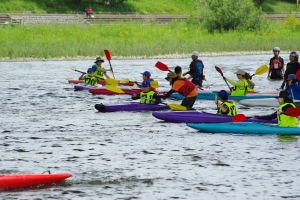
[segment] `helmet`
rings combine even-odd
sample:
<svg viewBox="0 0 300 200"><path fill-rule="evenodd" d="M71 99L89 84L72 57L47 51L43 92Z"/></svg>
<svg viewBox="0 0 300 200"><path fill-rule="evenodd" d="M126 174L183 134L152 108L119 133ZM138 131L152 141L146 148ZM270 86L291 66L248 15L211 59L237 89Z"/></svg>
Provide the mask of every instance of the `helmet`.
<svg viewBox="0 0 300 200"><path fill-rule="evenodd" d="M280 53L280 48L279 47L275 47L274 46L273 51L279 51Z"/></svg>
<svg viewBox="0 0 300 200"><path fill-rule="evenodd" d="M299 55L296 51L292 51L290 54L290 56L293 56L297 58L299 57Z"/></svg>

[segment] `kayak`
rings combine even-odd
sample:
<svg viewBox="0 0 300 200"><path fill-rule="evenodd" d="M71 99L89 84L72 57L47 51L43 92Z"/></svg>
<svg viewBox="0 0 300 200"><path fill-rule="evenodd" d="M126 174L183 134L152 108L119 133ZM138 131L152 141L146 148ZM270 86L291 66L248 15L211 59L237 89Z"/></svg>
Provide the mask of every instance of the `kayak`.
<svg viewBox="0 0 300 200"><path fill-rule="evenodd" d="M80 83L84 83L83 80L71 79L69 79L68 82L71 83L77 84ZM119 85L129 86L133 86L134 84L134 82L130 82L132 81L125 83L120 83L120 80L117 81L119 81ZM106 81L104 80L98 80L98 84L105 85L106 83Z"/></svg>
<svg viewBox="0 0 300 200"><path fill-rule="evenodd" d="M93 94L97 94L110 95L123 94L125 93L119 93L108 90L105 89L107 88L93 88L89 89L89 92ZM141 89L139 88L119 88L122 90L126 93L130 93L130 94L134 93L137 94L141 92Z"/></svg>
<svg viewBox="0 0 300 200"><path fill-rule="evenodd" d="M58 182L63 180L72 176L73 175L69 173L65 173L63 174L0 174L0 187L1 189L18 188L31 186L43 184L48 184Z"/></svg>
<svg viewBox="0 0 300 200"><path fill-rule="evenodd" d="M300 128L298 127L280 127L277 125L266 124L254 122L229 122L225 123L218 123L202 124L198 124L188 123L187 126L198 130L202 132L217 133L223 133L254 134L272 134L293 135L300 135Z"/></svg>
<svg viewBox="0 0 300 200"><path fill-rule="evenodd" d="M234 96L228 95L228 99L231 100L235 100L250 99L254 99L271 98L275 96L276 95L268 94L248 94L244 96ZM218 92L198 92L197 99L208 100L214 100L216 95L218 95ZM179 99L183 99L184 97L178 93L173 93L172 95L171 93L171 98Z"/></svg>
<svg viewBox="0 0 300 200"><path fill-rule="evenodd" d="M263 99L249 99L241 100L239 103L246 106L251 107L279 107L279 104L277 99L273 98L267 98ZM293 100L295 105L298 107L300 106L300 100Z"/></svg>
<svg viewBox="0 0 300 200"><path fill-rule="evenodd" d="M90 84L80 83L75 85L74 86L74 90L77 91L88 90L92 88L101 88L102 85L100 85L94 86Z"/></svg>
<svg viewBox="0 0 300 200"><path fill-rule="evenodd" d="M230 116L218 114L204 112L192 111L177 111L179 112L173 111L175 112L152 112L152 114L155 118L166 121L166 122L181 123L215 123L230 122L232 121L232 117ZM245 122L251 122L272 123L277 123L277 119L271 120L262 120L258 119L250 118L245 120Z"/></svg>
<svg viewBox="0 0 300 200"><path fill-rule="evenodd" d="M117 105L111 105L95 104L95 108L100 112L108 112L125 111L154 111L165 110L170 109L169 106L160 104L142 104L138 102L130 102L132 103Z"/></svg>

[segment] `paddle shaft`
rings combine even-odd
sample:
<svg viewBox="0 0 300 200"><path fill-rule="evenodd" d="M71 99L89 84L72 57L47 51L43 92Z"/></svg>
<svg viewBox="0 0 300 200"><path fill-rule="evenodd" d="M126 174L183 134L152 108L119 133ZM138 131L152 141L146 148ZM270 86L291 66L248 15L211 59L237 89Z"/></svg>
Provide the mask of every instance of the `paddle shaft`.
<svg viewBox="0 0 300 200"><path fill-rule="evenodd" d="M229 85L226 79L224 78L223 73L222 71L219 67L215 66L215 69L220 73L223 78L223 79L227 85L230 91L232 90Z"/></svg>
<svg viewBox="0 0 300 200"><path fill-rule="evenodd" d="M109 51L108 50L104 50L104 52L109 63L111 71L113 75L114 80L115 78L112 66L110 60L111 60L111 56Z"/></svg>

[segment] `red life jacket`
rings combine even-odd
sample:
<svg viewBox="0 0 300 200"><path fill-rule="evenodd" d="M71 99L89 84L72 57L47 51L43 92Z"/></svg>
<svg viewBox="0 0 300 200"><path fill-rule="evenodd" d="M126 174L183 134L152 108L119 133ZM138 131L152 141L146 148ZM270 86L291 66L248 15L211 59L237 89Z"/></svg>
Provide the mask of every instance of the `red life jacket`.
<svg viewBox="0 0 300 200"><path fill-rule="evenodd" d="M282 58L280 57L276 58L271 59L270 65L270 69L282 69L283 68L283 64L280 59Z"/></svg>
<svg viewBox="0 0 300 200"><path fill-rule="evenodd" d="M195 85L192 82L185 78L180 78L176 80L181 80L185 81L184 85L180 88L179 89L177 92L183 96L187 96L188 95L195 89Z"/></svg>
<svg viewBox="0 0 300 200"><path fill-rule="evenodd" d="M195 66L197 62L200 62L202 65L202 74L199 76L203 79L201 80L205 80L204 69L204 65L202 61L203 60L196 59L194 63L193 61L190 65L190 69L193 69L195 72L196 70Z"/></svg>

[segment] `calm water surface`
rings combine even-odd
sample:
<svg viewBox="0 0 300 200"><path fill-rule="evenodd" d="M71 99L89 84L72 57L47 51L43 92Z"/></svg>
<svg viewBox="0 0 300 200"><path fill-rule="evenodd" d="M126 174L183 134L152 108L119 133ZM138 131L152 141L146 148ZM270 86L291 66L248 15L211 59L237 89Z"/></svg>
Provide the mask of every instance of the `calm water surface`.
<svg viewBox="0 0 300 200"><path fill-rule="evenodd" d="M63 183L49 187L10 191L1 191L0 199L300 199L300 168L299 145L298 139L283 141L275 135L262 136L250 135L215 134L201 133L182 124L163 123L151 116L151 112L132 112L98 113L94 108L95 103L112 104L129 102L130 98L126 95L112 96L92 95L86 91L74 92L73 85L66 81L72 78L78 78L80 74L65 67L69 66L84 71L94 63L90 61L84 61L0 62L1 78L0 153L0 173L41 173L46 170L56 173L70 172L74 175ZM226 84L213 66L218 65L228 78L237 79L234 73L238 67L252 74L260 66L268 62L272 55L248 55L244 56L202 57L207 78L204 86L216 89L226 89ZM169 90L168 84L164 79L166 73L154 68L155 63L160 60L172 69L178 64L186 71L190 62L189 58L183 59L138 60L111 60L116 79L128 78L132 80L141 80L141 72L148 70L152 73L152 77L159 81L161 90ZM280 87L281 83L267 80L266 74L253 77L258 90L273 90ZM273 112L277 108L247 108L238 104L238 111L247 115ZM211 101L198 101L194 104L197 109L215 113L215 104ZM289 55L282 55L287 63ZM180 103L174 99L165 102ZM107 60L103 66L109 67Z"/></svg>

